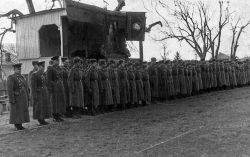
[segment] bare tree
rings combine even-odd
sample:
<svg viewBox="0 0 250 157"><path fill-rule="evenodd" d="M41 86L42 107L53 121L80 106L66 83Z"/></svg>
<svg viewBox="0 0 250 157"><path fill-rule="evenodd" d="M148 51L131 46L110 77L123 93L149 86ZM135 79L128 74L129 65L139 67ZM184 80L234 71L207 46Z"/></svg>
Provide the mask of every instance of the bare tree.
<svg viewBox="0 0 250 157"><path fill-rule="evenodd" d="M14 54L16 54L16 47L14 43L10 43L8 44L4 44L3 47L7 52Z"/></svg>
<svg viewBox="0 0 250 157"><path fill-rule="evenodd" d="M165 31L159 31L163 34L163 38L156 40L161 41L169 39L176 39L181 42L183 41L187 43L191 48L193 48L201 60L205 60L207 54L210 50L214 59L217 55L221 44L221 39L222 31L224 27L229 21L230 14L227 6L224 10L223 2L219 2L220 11L219 16L219 23L217 27L210 24L210 23L214 23L215 19L211 19L213 18L209 11L209 6L202 1L198 1L197 3L193 3L189 1L174 0L174 9L170 7L163 2L159 0L155 7L155 10L159 16L163 18L165 22ZM170 23L164 15L159 9L159 8L163 10L174 19L174 23Z"/></svg>
<svg viewBox="0 0 250 157"><path fill-rule="evenodd" d="M125 0L117 0L118 4L116 8L115 7L114 11L121 11L122 8L126 5Z"/></svg>
<svg viewBox="0 0 250 157"><path fill-rule="evenodd" d="M167 59L168 61L168 57L167 56L169 55L170 51L167 51L167 45L165 43L162 45L163 51L163 53L161 55L162 60L166 61Z"/></svg>
<svg viewBox="0 0 250 157"><path fill-rule="evenodd" d="M232 35L231 50L231 56L230 54L231 60L235 60L236 58L236 53L239 46L239 39L242 34L243 33L245 28L250 24L250 21L249 21L245 24L241 24L241 27L240 25L239 27L240 24L239 24L241 20L241 18L238 18L237 22L233 25L232 23L231 25Z"/></svg>
<svg viewBox="0 0 250 157"><path fill-rule="evenodd" d="M9 33L15 33L14 26L14 22L13 18L15 18L17 16L24 15L21 12L15 9L5 14L1 15L0 14L0 18L5 17L9 18L11 20L10 25L8 28L1 28L2 31L0 33L0 52L1 56L0 57L1 57L0 68L0 73L2 72L3 56L4 55L3 40L6 34ZM3 79L1 74L0 76L1 77L0 79Z"/></svg>
<svg viewBox="0 0 250 157"><path fill-rule="evenodd" d="M228 1L225 10L224 7L224 3L226 2L220 1L219 2L219 17L218 26L216 27L211 28L209 24L207 24L208 36L210 47L211 51L212 59L218 59L218 56L221 44L221 39L223 30L225 27L229 22L230 17L232 13L230 12L229 11L229 3ZM207 18L205 15L205 14L202 15Z"/></svg>
<svg viewBox="0 0 250 157"><path fill-rule="evenodd" d="M175 61L180 61L181 60L181 56L179 52L177 51L174 58Z"/></svg>
<svg viewBox="0 0 250 157"><path fill-rule="evenodd" d="M56 6L56 1L59 5L61 9L63 7L63 3L62 0L45 0L46 4L47 2L47 7L50 3L51 4L49 8L52 9Z"/></svg>

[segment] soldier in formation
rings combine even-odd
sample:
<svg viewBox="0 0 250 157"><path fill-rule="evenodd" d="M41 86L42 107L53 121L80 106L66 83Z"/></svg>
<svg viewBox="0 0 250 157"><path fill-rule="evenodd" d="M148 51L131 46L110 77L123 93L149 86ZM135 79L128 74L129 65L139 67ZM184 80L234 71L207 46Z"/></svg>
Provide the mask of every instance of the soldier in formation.
<svg viewBox="0 0 250 157"><path fill-rule="evenodd" d="M32 91L33 107L33 118L37 120L42 125L46 125L49 123L44 120L51 118L52 114L52 108L51 103L49 98L49 94L47 88L46 76L45 71L45 61L43 61L37 63L39 68L37 72L33 73L31 77L31 88L33 92Z"/></svg>
<svg viewBox="0 0 250 157"><path fill-rule="evenodd" d="M50 97L50 100L52 104L52 113L53 117L56 122L60 122L64 120L60 117L66 113L66 105L64 89L63 80L62 70L60 66L59 65L59 57L57 56L55 56L50 59L54 62L50 68L48 68L47 73L48 89Z"/></svg>
<svg viewBox="0 0 250 157"><path fill-rule="evenodd" d="M33 61L32 63L33 69L29 72L28 77L28 83L29 91L30 101L29 105L32 106L33 104L32 100L33 101L32 97L33 93L32 95L32 89L30 88L31 86L31 78L32 74L36 72L36 70L37 72L39 68L38 65L38 61Z"/></svg>

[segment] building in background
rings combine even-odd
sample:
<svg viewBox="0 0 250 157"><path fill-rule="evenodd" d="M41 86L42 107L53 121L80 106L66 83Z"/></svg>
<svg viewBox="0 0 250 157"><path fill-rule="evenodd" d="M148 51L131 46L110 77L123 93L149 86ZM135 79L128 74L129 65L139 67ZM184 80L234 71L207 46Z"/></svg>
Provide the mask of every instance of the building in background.
<svg viewBox="0 0 250 157"><path fill-rule="evenodd" d="M48 10L25 15L15 18L16 38L16 45L18 58L21 63L23 63L23 73L26 74L32 69L32 61L37 60L42 60L46 61L46 65L47 67L51 57L57 55L57 56L70 57L78 56L84 58L94 58L98 59L103 58L126 58L127 50L126 45L126 41L143 41L145 36L146 21L145 12L129 12L111 11L106 9L69 0L64 0L64 4L63 8Z"/></svg>

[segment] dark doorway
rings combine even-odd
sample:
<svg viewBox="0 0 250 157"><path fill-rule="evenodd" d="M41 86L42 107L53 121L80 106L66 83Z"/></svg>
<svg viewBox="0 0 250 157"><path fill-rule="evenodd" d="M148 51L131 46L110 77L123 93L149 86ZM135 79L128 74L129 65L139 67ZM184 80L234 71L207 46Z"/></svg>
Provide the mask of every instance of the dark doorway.
<svg viewBox="0 0 250 157"><path fill-rule="evenodd" d="M57 25L53 24L54 25L44 25L40 28L39 33L40 51L41 58L42 57L47 57L56 56L60 56L61 54L61 43L60 32Z"/></svg>

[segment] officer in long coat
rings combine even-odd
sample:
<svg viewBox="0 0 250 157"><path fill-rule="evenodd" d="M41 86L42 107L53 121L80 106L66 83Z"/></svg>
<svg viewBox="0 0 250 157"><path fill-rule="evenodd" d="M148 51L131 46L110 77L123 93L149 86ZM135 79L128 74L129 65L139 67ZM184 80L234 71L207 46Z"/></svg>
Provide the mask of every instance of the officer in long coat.
<svg viewBox="0 0 250 157"><path fill-rule="evenodd" d="M47 73L48 89L52 105L52 111L53 117L56 122L59 122L64 121L61 117L62 115L66 113L66 106L64 90L63 82L62 77L62 71L59 65L59 56L55 56L50 59L53 61L53 66L52 66L47 69Z"/></svg>
<svg viewBox="0 0 250 157"><path fill-rule="evenodd" d="M129 84L128 79L128 75L127 70L125 66L123 61L121 59L119 62L118 76L119 78L120 94L121 108L124 109L125 109L125 108L128 103L130 99Z"/></svg>
<svg viewBox="0 0 250 157"><path fill-rule="evenodd" d="M100 60L100 64L99 62L100 67L98 75L99 75L99 83L100 99L102 109L108 110L112 109L113 105L114 105L113 101L111 85L110 84L109 75L107 67L105 60Z"/></svg>
<svg viewBox="0 0 250 157"><path fill-rule="evenodd" d="M199 80L197 72L195 67L193 65L192 70L192 93L193 95L197 95L199 91Z"/></svg>
<svg viewBox="0 0 250 157"><path fill-rule="evenodd" d="M167 88L167 92L166 95L167 93L167 98L170 99L174 99L175 97L175 92L173 80L172 68L171 65L168 65L166 69L167 80L166 84Z"/></svg>
<svg viewBox="0 0 250 157"><path fill-rule="evenodd" d="M62 58L61 59L63 65L61 66L62 72L63 83L64 89L65 98L66 106L66 112L65 116L68 117L72 117L72 109L70 105L69 96L69 90L68 79L70 68L69 62L68 58L64 57Z"/></svg>
<svg viewBox="0 0 250 157"><path fill-rule="evenodd" d="M206 73L207 75L207 69L205 64L204 61L201 65L201 75L203 86L203 90L206 91L207 89L207 85L208 87L207 82L207 78L208 80Z"/></svg>
<svg viewBox="0 0 250 157"><path fill-rule="evenodd" d="M187 82L189 82L185 80L189 78L187 78L187 73L186 69L183 69L185 68L179 66L178 71L178 75L180 87L180 93L182 97L186 97L187 95Z"/></svg>
<svg viewBox="0 0 250 157"><path fill-rule="evenodd" d="M32 74L36 72L37 70L38 72L38 68L39 70L37 63L39 62L37 61L32 61L32 63L33 69L29 72L28 76L28 80L29 94L30 100L29 98L30 102L29 104L31 107L33 103L32 100L33 102L32 95L31 82L31 78Z"/></svg>
<svg viewBox="0 0 250 157"><path fill-rule="evenodd" d="M95 59L91 59L90 62L91 62L89 66L87 68L84 75L85 79L84 84L85 82L85 87L84 89L86 93L85 92L84 99L86 100L87 97L87 101L85 101L85 102L87 106L89 111L90 111L92 115L95 115L97 111L98 108L100 108L100 99L98 79L97 63Z"/></svg>
<svg viewBox="0 0 250 157"><path fill-rule="evenodd" d="M156 58L152 58L151 60L151 64L148 69L148 71L150 78L150 83L151 91L152 101L154 102L158 100L159 96L159 85L158 80L159 82L158 75L158 71L156 65Z"/></svg>
<svg viewBox="0 0 250 157"><path fill-rule="evenodd" d="M202 80L201 69L200 65L197 65L196 68L198 78L199 84L199 93L202 92L203 88L204 89Z"/></svg>
<svg viewBox="0 0 250 157"><path fill-rule="evenodd" d="M129 85L128 87L129 89L129 94L130 94L129 98L130 98L129 102L131 105L135 105L138 104L137 91L135 79L135 71L132 63L128 63L130 64L127 64L128 68L127 72Z"/></svg>
<svg viewBox="0 0 250 157"><path fill-rule="evenodd" d="M14 74L10 75L7 79L7 87L9 99L10 107L10 121L9 119L10 124L14 124L16 129L18 130L22 130L25 129L22 125L24 123L30 122L30 120L28 108L28 86L24 76L21 75L21 68L22 64L20 63L18 64L13 65L14 69Z"/></svg>
<svg viewBox="0 0 250 157"><path fill-rule="evenodd" d="M86 59L88 60L85 60L85 62L83 62L81 70L82 70L82 75L83 73L82 79L82 83L84 91L84 103L85 107L91 115L95 115L95 111L94 108L91 103L91 95L90 86L89 86L90 84L88 75L90 70L91 64L90 59Z"/></svg>
<svg viewBox="0 0 250 157"><path fill-rule="evenodd" d="M139 104L143 104L142 103L145 99L144 94L144 90L142 89L144 89L143 85L142 76L142 72L140 70L140 65L137 65L137 70L135 70L135 79L137 92L137 96Z"/></svg>
<svg viewBox="0 0 250 157"><path fill-rule="evenodd" d="M158 77L159 82L158 80L159 86L159 96L162 101L166 100L167 98L167 84L166 86L167 78L165 65L161 60L161 62L158 67L158 73L159 79Z"/></svg>
<svg viewBox="0 0 250 157"><path fill-rule="evenodd" d="M143 84L144 94L145 102L143 102L143 105L151 102L151 91L150 86L149 75L147 69L147 65L143 65L142 70L142 78Z"/></svg>
<svg viewBox="0 0 250 157"><path fill-rule="evenodd" d="M175 96L179 96L180 92L179 75L178 77L178 67L175 65L172 70L173 78L174 90L174 94Z"/></svg>
<svg viewBox="0 0 250 157"><path fill-rule="evenodd" d="M114 61L111 61L110 64L109 69L108 67L109 76L112 92L114 107L117 108L117 107L120 103L120 92L119 92L120 90L118 78L118 73L116 65Z"/></svg>
<svg viewBox="0 0 250 157"><path fill-rule="evenodd" d="M74 108L73 109L74 114L80 114L82 109L84 108L84 92L82 82L82 77L80 73L80 63L81 59L79 57L75 57L73 63L74 61L73 66L70 70L68 78L69 89L70 97L69 95L70 101L70 106Z"/></svg>
<svg viewBox="0 0 250 157"><path fill-rule="evenodd" d="M31 88L33 92L32 91L33 105L33 118L37 120L42 125L46 125L49 123L44 120L51 118L52 114L52 108L51 104L49 100L49 96L47 88L46 79L46 75L44 71L45 67L45 61L41 62L38 62L39 70L32 75L31 78Z"/></svg>

